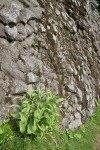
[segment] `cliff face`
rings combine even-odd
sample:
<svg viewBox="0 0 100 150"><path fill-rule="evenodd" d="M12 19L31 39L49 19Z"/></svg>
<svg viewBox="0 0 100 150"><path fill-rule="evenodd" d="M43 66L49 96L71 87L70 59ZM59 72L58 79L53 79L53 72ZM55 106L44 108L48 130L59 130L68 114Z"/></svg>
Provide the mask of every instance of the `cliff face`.
<svg viewBox="0 0 100 150"><path fill-rule="evenodd" d="M46 0L0 0L0 104L0 121L7 112L7 108L9 104L16 95L22 95L24 90L29 89L36 88L39 84L45 89L49 89L53 90L56 94L65 99L61 105L63 112L63 117L61 121L61 124L63 128L67 127L72 128L77 127L83 123L86 119L90 117L97 104L97 100L100 96L100 30L100 18L98 13L96 9L97 5L95 1L89 0Z"/></svg>

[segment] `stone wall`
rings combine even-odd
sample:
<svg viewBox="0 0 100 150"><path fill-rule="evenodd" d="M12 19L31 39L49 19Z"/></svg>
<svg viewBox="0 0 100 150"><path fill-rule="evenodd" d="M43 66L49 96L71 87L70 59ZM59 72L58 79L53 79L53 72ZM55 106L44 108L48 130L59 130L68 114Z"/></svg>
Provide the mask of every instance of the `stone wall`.
<svg viewBox="0 0 100 150"><path fill-rule="evenodd" d="M55 92L55 94L61 96L59 97L64 97L64 102L58 107L62 107L62 113L63 117L60 124L64 128L68 127L73 128L77 127L83 123L88 118L91 116L97 104L97 100L99 99L100 95L100 28L100 17L96 9L97 5L96 1L88 0L37 0L0 0L0 121L7 113L7 108L10 103L12 103L13 98L19 95L23 95L23 91L27 89L31 90L35 88L39 85L44 89L50 89Z"/></svg>

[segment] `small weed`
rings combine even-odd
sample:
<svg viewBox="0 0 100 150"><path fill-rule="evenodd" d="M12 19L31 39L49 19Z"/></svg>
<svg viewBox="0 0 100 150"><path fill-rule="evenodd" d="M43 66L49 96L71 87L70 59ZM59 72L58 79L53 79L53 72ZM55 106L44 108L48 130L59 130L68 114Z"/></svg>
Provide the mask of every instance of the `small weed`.
<svg viewBox="0 0 100 150"><path fill-rule="evenodd" d="M82 134L78 133L75 133L75 130L69 129L68 128L66 132L67 134L70 139L74 139L74 138L78 140L82 138Z"/></svg>
<svg viewBox="0 0 100 150"><path fill-rule="evenodd" d="M33 49L34 48L38 46L38 43L37 42L33 40L32 45Z"/></svg>

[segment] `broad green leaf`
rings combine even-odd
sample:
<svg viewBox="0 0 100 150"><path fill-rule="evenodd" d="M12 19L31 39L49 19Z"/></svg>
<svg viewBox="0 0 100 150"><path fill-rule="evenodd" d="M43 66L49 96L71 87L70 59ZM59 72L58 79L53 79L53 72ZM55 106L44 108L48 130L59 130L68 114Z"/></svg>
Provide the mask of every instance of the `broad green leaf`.
<svg viewBox="0 0 100 150"><path fill-rule="evenodd" d="M42 110L38 109L34 111L34 117L40 119L42 114L41 115L41 111Z"/></svg>
<svg viewBox="0 0 100 150"><path fill-rule="evenodd" d="M27 99L23 101L22 104L28 104L29 102L29 100Z"/></svg>
<svg viewBox="0 0 100 150"><path fill-rule="evenodd" d="M32 92L28 91L26 91L26 93L31 99L32 95Z"/></svg>
<svg viewBox="0 0 100 150"><path fill-rule="evenodd" d="M44 132L44 130L45 132L47 128L46 127L43 123L41 126L39 124L38 126L40 130Z"/></svg>
<svg viewBox="0 0 100 150"><path fill-rule="evenodd" d="M22 112L26 114L27 116L30 110L30 105L26 106L28 107L22 109Z"/></svg>
<svg viewBox="0 0 100 150"><path fill-rule="evenodd" d="M9 119L5 118L7 119L4 119L3 124L4 122L4 124L9 122Z"/></svg>
<svg viewBox="0 0 100 150"><path fill-rule="evenodd" d="M12 115L11 116L16 119L20 119L20 113L18 112L14 112L10 114Z"/></svg>
<svg viewBox="0 0 100 150"><path fill-rule="evenodd" d="M49 112L51 112L51 109L49 108L47 108L45 109L46 113Z"/></svg>
<svg viewBox="0 0 100 150"><path fill-rule="evenodd" d="M35 133L35 132L37 129L35 122L33 125L31 121L27 126L27 133L30 134Z"/></svg>
<svg viewBox="0 0 100 150"><path fill-rule="evenodd" d="M51 91L48 91L46 94L47 97L53 98L53 95Z"/></svg>
<svg viewBox="0 0 100 150"><path fill-rule="evenodd" d="M50 112L54 113L57 109L57 106L54 104L50 105L52 104L48 104L48 105Z"/></svg>
<svg viewBox="0 0 100 150"><path fill-rule="evenodd" d="M27 123L27 118L28 116L23 112L18 113L20 114L21 121L25 123L26 125Z"/></svg>
<svg viewBox="0 0 100 150"><path fill-rule="evenodd" d="M3 134L4 130L3 132L3 125L0 125L0 134Z"/></svg>
<svg viewBox="0 0 100 150"><path fill-rule="evenodd" d="M56 101L56 103L62 102L64 99L62 98L58 98Z"/></svg>
<svg viewBox="0 0 100 150"><path fill-rule="evenodd" d="M48 96L46 99L46 102L49 102L53 99L52 98Z"/></svg>
<svg viewBox="0 0 100 150"><path fill-rule="evenodd" d="M25 132L26 128L26 123L21 121L19 123L20 132L23 133Z"/></svg>

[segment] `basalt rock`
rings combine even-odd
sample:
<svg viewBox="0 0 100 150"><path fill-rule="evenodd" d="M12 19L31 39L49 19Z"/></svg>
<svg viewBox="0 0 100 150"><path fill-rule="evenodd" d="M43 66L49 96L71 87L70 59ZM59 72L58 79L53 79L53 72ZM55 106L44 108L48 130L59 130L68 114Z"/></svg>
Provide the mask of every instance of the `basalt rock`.
<svg viewBox="0 0 100 150"><path fill-rule="evenodd" d="M13 102L13 98L17 96L23 95L25 90L29 89L30 90L35 89L39 84L44 89L51 89L57 95L64 98L64 101L59 105L62 109L62 119L60 123L62 128L75 128L79 126L91 116L97 105L97 101L100 97L100 17L97 9L97 2L94 0L50 0L0 0L0 109L0 121L7 115L8 105Z"/></svg>

